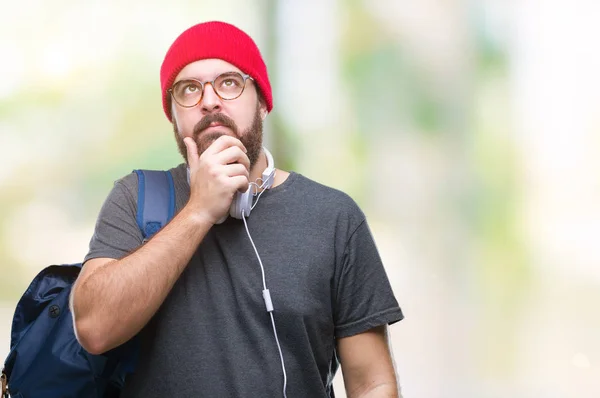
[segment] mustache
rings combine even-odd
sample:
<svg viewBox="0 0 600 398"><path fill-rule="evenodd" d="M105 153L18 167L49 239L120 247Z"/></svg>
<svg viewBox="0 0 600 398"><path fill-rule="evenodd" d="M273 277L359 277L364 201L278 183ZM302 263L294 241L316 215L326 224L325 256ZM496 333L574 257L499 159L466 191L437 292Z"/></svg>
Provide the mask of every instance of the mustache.
<svg viewBox="0 0 600 398"><path fill-rule="evenodd" d="M236 137L239 137L237 125L232 119L225 115L220 113L214 113L206 116L199 121L194 127L193 131L193 135L196 139L201 132L209 127L213 123L217 123L232 130Z"/></svg>

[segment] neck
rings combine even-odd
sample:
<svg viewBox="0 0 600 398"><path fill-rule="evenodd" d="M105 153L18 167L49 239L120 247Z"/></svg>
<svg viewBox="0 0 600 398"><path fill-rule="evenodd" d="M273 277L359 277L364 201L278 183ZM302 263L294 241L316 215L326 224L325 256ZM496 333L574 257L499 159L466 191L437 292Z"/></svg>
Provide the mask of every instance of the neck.
<svg viewBox="0 0 600 398"><path fill-rule="evenodd" d="M250 171L249 182L255 182L257 179L262 178L262 174L263 172L266 168L268 163L267 164L267 159L266 155L262 149L261 152L259 156L257 161Z"/></svg>

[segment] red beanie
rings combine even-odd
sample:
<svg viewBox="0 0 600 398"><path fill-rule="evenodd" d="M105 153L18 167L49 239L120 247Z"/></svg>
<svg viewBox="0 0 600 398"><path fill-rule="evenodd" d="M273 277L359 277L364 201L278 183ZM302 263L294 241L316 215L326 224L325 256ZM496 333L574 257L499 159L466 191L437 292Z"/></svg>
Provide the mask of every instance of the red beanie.
<svg viewBox="0 0 600 398"><path fill-rule="evenodd" d="M172 85L176 77L183 68L190 63L200 60L214 58L223 60L232 64L253 78L258 85L265 101L269 112L273 109L272 92L266 66L257 46L250 36L238 28L228 23L214 21L195 25L183 32L170 47L161 66L160 76L162 93L163 109L168 119L172 122L169 95L167 91Z"/></svg>

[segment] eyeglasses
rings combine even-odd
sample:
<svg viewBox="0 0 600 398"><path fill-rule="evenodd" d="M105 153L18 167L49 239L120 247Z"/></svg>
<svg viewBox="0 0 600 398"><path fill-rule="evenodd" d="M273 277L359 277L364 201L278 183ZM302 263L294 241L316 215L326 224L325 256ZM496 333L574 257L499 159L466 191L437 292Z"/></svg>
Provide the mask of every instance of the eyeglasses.
<svg viewBox="0 0 600 398"><path fill-rule="evenodd" d="M211 81L204 82L194 79L189 79L181 80L174 84L168 91L179 106L188 108L196 106L202 100L204 89L206 84L210 84L217 95L223 100L232 100L238 98L243 92L248 79L254 80L249 75L236 72L227 72L218 76Z"/></svg>

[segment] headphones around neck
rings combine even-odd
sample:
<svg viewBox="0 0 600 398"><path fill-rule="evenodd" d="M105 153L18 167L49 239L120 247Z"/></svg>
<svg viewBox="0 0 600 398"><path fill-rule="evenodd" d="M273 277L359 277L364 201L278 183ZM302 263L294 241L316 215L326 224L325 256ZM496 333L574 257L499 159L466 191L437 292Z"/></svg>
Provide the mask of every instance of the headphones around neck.
<svg viewBox="0 0 600 398"><path fill-rule="evenodd" d="M248 217L253 207L253 197L255 196L254 187L265 189L269 189L273 185L275 173L275 170L273 158L270 152L263 146L263 152L265 153L267 160L267 166L262 173L262 177L260 179L260 185L254 181L250 183L247 191L243 193L237 192L232 202L229 214L230 216L241 220L243 216ZM226 218L226 216L218 222L219 223L223 222Z"/></svg>
<svg viewBox="0 0 600 398"><path fill-rule="evenodd" d="M241 193L237 192L231 204L229 214L230 216L238 219L242 219L242 214L246 217L248 217L253 207L253 198L255 194L252 189L257 186L257 190L261 188L265 190L271 188L273 184L275 175L275 168L272 155L265 146L262 147L267 159L267 166L262 173L260 180L260 185L256 182L251 182L246 192ZM227 219L227 214L217 222L219 225ZM188 166L187 171L187 177L188 185L190 182L190 171Z"/></svg>

